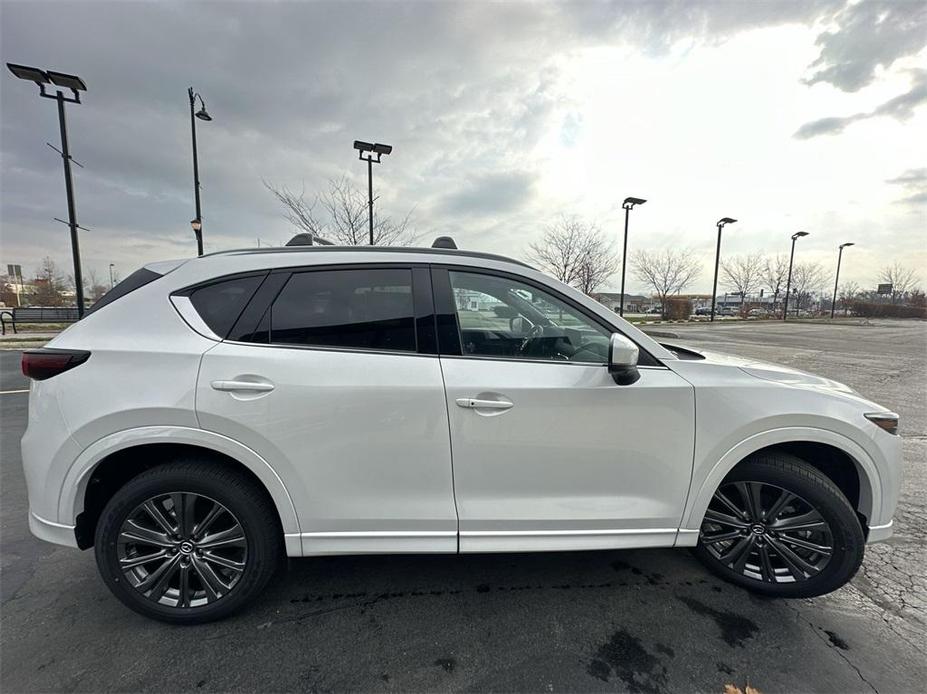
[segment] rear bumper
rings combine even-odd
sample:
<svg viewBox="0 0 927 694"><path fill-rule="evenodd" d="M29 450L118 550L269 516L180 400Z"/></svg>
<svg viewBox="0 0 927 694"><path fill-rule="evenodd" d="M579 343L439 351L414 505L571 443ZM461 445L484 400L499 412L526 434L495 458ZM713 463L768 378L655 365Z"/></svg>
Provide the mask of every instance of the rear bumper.
<svg viewBox="0 0 927 694"><path fill-rule="evenodd" d="M36 537L42 540L56 544L77 548L78 546L75 534L75 526L62 524L50 521L40 517L30 510L29 515L29 524L30 532Z"/></svg>

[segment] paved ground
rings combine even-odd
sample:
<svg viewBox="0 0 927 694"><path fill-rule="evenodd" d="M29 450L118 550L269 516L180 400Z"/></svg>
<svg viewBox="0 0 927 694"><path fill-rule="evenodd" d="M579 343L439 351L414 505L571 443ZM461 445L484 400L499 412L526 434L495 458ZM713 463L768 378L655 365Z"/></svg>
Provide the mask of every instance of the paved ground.
<svg viewBox="0 0 927 694"><path fill-rule="evenodd" d="M720 692L726 683L753 684L765 692L913 692L927 689L927 559L924 540L927 535L927 323L884 322L871 326L784 325L771 323L671 327L693 345L779 361L837 378L901 413L907 471L894 540L870 548L863 569L851 585L824 598L786 602L759 599L710 577L684 550L666 550L534 555L335 558L296 560L248 612L222 623L192 628L168 627L133 615L112 598L97 577L93 555L43 544L29 537L18 441L25 425L25 395L0 394L2 608L0 612L0 688L5 691L420 690ZM18 353L0 352L0 391L24 387L16 373Z"/></svg>

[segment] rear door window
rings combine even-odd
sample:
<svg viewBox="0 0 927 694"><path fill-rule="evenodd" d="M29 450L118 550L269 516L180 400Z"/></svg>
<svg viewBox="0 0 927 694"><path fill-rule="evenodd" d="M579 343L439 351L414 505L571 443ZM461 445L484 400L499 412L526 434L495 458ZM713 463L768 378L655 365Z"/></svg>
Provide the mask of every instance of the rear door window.
<svg viewBox="0 0 927 694"><path fill-rule="evenodd" d="M416 352L416 339L411 268L374 268L370 269L345 269L294 273L273 303L270 314L270 342L280 344Z"/></svg>

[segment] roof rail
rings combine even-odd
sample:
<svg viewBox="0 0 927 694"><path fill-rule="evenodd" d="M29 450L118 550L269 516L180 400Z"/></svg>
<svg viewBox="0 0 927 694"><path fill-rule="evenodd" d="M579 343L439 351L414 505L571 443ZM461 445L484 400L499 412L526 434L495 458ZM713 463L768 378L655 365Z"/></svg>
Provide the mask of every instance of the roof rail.
<svg viewBox="0 0 927 694"><path fill-rule="evenodd" d="M296 245L294 246L233 249L205 254L203 258L215 256L284 253L316 253L339 252L374 253L416 253L432 255L447 255L494 260L511 263L530 269L535 269L526 263L515 259L500 255L475 251L455 249L414 247L404 246L350 246L320 245Z"/></svg>

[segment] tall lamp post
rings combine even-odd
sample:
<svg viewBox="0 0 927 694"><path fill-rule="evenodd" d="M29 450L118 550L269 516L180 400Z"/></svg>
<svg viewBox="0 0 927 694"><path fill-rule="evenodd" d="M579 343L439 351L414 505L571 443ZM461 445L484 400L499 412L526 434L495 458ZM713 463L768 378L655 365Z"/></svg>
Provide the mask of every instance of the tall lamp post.
<svg viewBox="0 0 927 694"><path fill-rule="evenodd" d="M840 268L841 266L843 248L855 245L853 242L848 242L840 245L839 248L837 268L836 272L834 293L833 297L831 314L831 318L834 319L835 315L835 308L838 288Z"/></svg>
<svg viewBox="0 0 927 694"><path fill-rule="evenodd" d="M799 231L791 236L792 241L790 259L787 283L787 287L785 296L783 312L783 321L787 320L788 306L790 295L790 289L794 256L796 239L809 235L809 233L804 231Z"/></svg>
<svg viewBox="0 0 927 694"><path fill-rule="evenodd" d="M718 235L717 236L716 259L715 263L714 274L710 321L714 322L715 314L716 295L720 255L722 230L725 225L735 223L736 219L725 217L717 222Z"/></svg>
<svg viewBox="0 0 927 694"><path fill-rule="evenodd" d="M114 278L114 264L110 262L109 267L109 271L111 283L111 289L113 288L115 283Z"/></svg>
<svg viewBox="0 0 927 694"><path fill-rule="evenodd" d="M373 187L372 186L372 163L381 163L381 156L390 154L393 146L379 143L371 143L363 141L355 140L353 146L359 153L359 159L367 162L368 168L368 195L369 217L369 245L374 245Z"/></svg>
<svg viewBox="0 0 927 694"><path fill-rule="evenodd" d="M619 315L623 317L623 309L625 294L625 286L626 264L629 216L630 211L636 205L644 204L647 200L628 196L623 202L622 206L625 211L625 218L621 278L621 289L619 309Z"/></svg>
<svg viewBox="0 0 927 694"><path fill-rule="evenodd" d="M202 225L200 194L200 185L198 171L198 159L196 129L196 119L211 122L212 118L207 112L203 98L191 86L188 90L192 139L193 162L195 205L195 218L190 222L197 241L197 255L203 256ZM200 102L200 111L195 111L195 102L198 98Z"/></svg>
<svg viewBox="0 0 927 694"><path fill-rule="evenodd" d="M6 64L15 77L35 83L39 88L41 97L55 99L57 103L61 142L60 152L63 161L67 201L68 215L73 262L78 318L84 317L84 299L78 233L78 229L84 229L77 223L71 168L72 160L69 149L64 103L80 104L80 92L87 89L86 85L79 76L10 63ZM70 90L72 96L66 97L61 89L56 89L54 95L46 92L46 87L49 83Z"/></svg>

